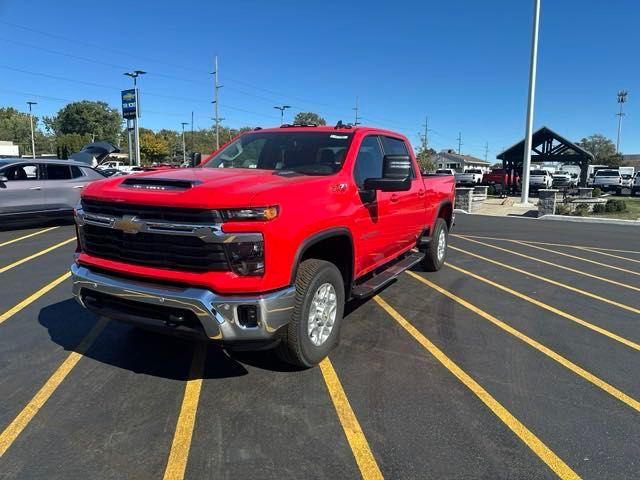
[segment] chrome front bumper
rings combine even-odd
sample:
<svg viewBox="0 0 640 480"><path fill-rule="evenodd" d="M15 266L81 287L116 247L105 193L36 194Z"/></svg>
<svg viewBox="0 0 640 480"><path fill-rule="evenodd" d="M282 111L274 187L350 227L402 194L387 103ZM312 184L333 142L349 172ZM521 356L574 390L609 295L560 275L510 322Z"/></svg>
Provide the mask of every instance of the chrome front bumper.
<svg viewBox="0 0 640 480"><path fill-rule="evenodd" d="M290 287L262 295L239 296L233 295L223 296L206 289L163 285L149 282L125 279L94 272L83 266L73 264L71 268L73 284L73 294L81 305L93 311L97 310L86 304L85 296L95 292L127 302L135 302L136 308L144 308L145 304L154 309L161 308L185 310L192 312L200 323L205 336L211 339L225 342L264 341L273 339L277 331L289 322L294 307L295 287ZM107 315L117 320L133 323L144 323L155 328L178 331L180 326L167 323L163 321L146 318L144 322L139 319L139 315L129 314L124 307ZM256 306L257 312L257 327L245 327L238 322L238 307L242 305Z"/></svg>

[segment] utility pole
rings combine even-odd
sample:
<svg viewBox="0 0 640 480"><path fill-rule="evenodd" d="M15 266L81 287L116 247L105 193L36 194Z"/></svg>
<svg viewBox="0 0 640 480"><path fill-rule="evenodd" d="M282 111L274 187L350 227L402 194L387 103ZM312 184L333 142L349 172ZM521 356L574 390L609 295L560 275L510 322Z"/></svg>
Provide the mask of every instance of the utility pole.
<svg viewBox="0 0 640 480"><path fill-rule="evenodd" d="M183 163L186 162L186 152L185 133L185 125L188 125L188 122L181 122L182 130L182 136L183 156Z"/></svg>
<svg viewBox="0 0 640 480"><path fill-rule="evenodd" d="M530 64L528 101L526 123L526 129L522 175L522 189L521 204L528 204L529 196L529 184L531 157L532 136L534 113L537 61L540 11L540 0L534 0L534 11L533 20L532 39Z"/></svg>
<svg viewBox="0 0 640 480"><path fill-rule="evenodd" d="M31 138L32 154L32 158L35 159L35 146L34 131L34 127L32 110L32 106L37 104L37 102L28 101L27 103L29 107L30 126L31 128Z"/></svg>
<svg viewBox="0 0 640 480"><path fill-rule="evenodd" d="M460 156L461 152L461 147L463 143L462 142L461 132L460 131L457 139L458 141L458 153Z"/></svg>
<svg viewBox="0 0 640 480"><path fill-rule="evenodd" d="M217 54L214 59L214 70L212 73L214 76L214 101L212 102L214 105L214 119L215 123L216 143L216 150L219 149L219 128L220 124L219 109L219 90L223 86L219 84L218 77L218 59Z"/></svg>
<svg viewBox="0 0 640 480"><path fill-rule="evenodd" d="M355 121L354 126L356 126L360 124L360 120L361 118L359 115L359 99L356 95L356 99L355 106L353 109L355 112Z"/></svg>
<svg viewBox="0 0 640 480"><path fill-rule="evenodd" d="M619 112L615 115L619 117L618 118L617 139L616 146L616 153L619 154L620 150L619 150L621 130L621 124L622 118L625 114L623 112L623 105L626 101L627 96L628 92L624 90L620 90L617 95L617 101L620 105Z"/></svg>
<svg viewBox="0 0 640 480"><path fill-rule="evenodd" d="M484 160L487 161L488 157L489 145L487 141L485 144L485 149Z"/></svg>
<svg viewBox="0 0 640 480"><path fill-rule="evenodd" d="M423 149L426 151L428 147L428 133L430 130L428 127L428 116L426 116L425 119L424 129L423 144Z"/></svg>
<svg viewBox="0 0 640 480"><path fill-rule="evenodd" d="M191 151L193 152L195 151L194 138L194 113L192 110L191 115L191 134L190 138L191 142Z"/></svg>
<svg viewBox="0 0 640 480"><path fill-rule="evenodd" d="M272 108L279 110L281 115L281 125L285 124L284 123L284 111L287 109L292 108L288 105L284 105L280 106L275 106Z"/></svg>
<svg viewBox="0 0 640 480"><path fill-rule="evenodd" d="M140 150L139 131L139 127L140 107L139 96L137 86L137 77L146 74L146 72L139 70L135 70L132 72L126 72L123 74L130 77L133 79L135 96L136 108L134 123L135 150L136 154L135 159L135 165L141 166Z"/></svg>

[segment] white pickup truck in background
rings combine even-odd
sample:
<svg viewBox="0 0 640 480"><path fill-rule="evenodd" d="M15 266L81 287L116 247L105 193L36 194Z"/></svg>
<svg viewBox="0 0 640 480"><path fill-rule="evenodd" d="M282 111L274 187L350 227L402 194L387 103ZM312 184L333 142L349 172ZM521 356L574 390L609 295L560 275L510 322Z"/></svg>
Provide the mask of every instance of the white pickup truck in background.
<svg viewBox="0 0 640 480"><path fill-rule="evenodd" d="M529 171L530 172L529 184L532 190L551 188L553 181L551 173L547 170L539 169Z"/></svg>
<svg viewBox="0 0 640 480"><path fill-rule="evenodd" d="M614 191L619 194L621 193L623 186L623 180L619 170L617 169L600 169L595 172L593 183L593 188L598 188L603 191Z"/></svg>
<svg viewBox="0 0 640 480"><path fill-rule="evenodd" d="M461 173L455 173L455 178L456 184L463 185L478 185L482 182L483 174L482 169L468 169Z"/></svg>

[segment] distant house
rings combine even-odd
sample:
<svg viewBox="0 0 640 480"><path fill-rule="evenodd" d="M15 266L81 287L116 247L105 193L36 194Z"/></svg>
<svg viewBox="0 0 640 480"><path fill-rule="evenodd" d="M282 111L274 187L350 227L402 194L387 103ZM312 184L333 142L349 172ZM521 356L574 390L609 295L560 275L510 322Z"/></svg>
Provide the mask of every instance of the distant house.
<svg viewBox="0 0 640 480"><path fill-rule="evenodd" d="M15 157L19 157L19 146L10 141L0 141L0 156Z"/></svg>
<svg viewBox="0 0 640 480"><path fill-rule="evenodd" d="M451 150L443 150L435 155L433 159L438 169L445 169L450 168L462 173L465 169L476 168L484 170L488 170L491 164L488 162L471 156L458 154Z"/></svg>

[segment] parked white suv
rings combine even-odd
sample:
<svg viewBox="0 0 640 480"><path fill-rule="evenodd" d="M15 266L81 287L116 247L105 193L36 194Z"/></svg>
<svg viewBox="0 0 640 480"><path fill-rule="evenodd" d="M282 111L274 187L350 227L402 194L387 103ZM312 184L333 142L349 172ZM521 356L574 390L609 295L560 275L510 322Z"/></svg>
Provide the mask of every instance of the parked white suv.
<svg viewBox="0 0 640 480"><path fill-rule="evenodd" d="M603 169L596 171L593 183L593 188L598 188L603 191L614 191L620 195L623 185L623 180L619 170L615 169Z"/></svg>
<svg viewBox="0 0 640 480"><path fill-rule="evenodd" d="M640 171L635 174L635 175L632 186L631 194L632 196L639 195L640 193Z"/></svg>
<svg viewBox="0 0 640 480"><path fill-rule="evenodd" d="M549 171L540 169L540 170L530 170L529 184L532 189L546 189L552 187L553 179L551 174Z"/></svg>

